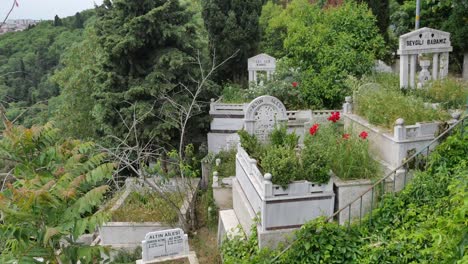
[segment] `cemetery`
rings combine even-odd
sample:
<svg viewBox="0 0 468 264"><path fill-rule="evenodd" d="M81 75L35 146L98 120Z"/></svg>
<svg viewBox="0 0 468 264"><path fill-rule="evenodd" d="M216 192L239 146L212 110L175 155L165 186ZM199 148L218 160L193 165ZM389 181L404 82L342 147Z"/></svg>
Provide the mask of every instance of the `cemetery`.
<svg viewBox="0 0 468 264"><path fill-rule="evenodd" d="M219 1L144 1L140 4L127 0L104 2L87 15L91 21L75 29L83 40L71 44L48 81L56 86L58 96L48 98L45 112L3 96L14 79L4 80L0 66L0 116L3 125L0 142L0 263L104 263L127 264L223 263L230 264L269 263L466 263L466 194L468 173L468 82L460 65L460 57L467 61L466 48L459 38L466 33L449 23L460 23L460 10L468 10L455 0L449 5L438 5L451 17L443 24L444 17L433 12L434 3L424 2L423 7L437 19L420 27L418 3L416 29L406 19L408 9L414 10L411 1L383 1L388 17L387 25L374 1L229 1L227 7ZM61 24L57 15L53 27L78 26L77 19ZM49 85L41 82L29 97L34 99L46 93L38 88ZM19 72L29 70L22 58ZM6 50L0 35L0 51Z"/></svg>

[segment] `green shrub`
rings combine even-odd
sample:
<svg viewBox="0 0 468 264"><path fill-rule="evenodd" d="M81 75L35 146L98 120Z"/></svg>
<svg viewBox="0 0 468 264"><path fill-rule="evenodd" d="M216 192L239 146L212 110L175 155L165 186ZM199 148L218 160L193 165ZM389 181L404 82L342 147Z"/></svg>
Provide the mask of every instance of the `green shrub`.
<svg viewBox="0 0 468 264"><path fill-rule="evenodd" d="M279 251L260 252L254 250L244 251L242 246L237 247L242 251L235 251L241 261L232 263L264 263L278 257L276 263L361 263L366 264L387 263L466 263L467 258L466 249L466 214L468 207L466 200L466 190L468 190L468 134L458 133L449 137L429 156L429 171L416 173L411 183L399 193L386 195L381 199L378 207L372 213L362 220L362 226L356 222L348 226L341 226L336 223L328 223L322 218L316 219L306 224L295 234L296 240L289 249L279 256ZM256 260L250 262L244 260Z"/></svg>
<svg viewBox="0 0 468 264"><path fill-rule="evenodd" d="M246 89L243 89L240 85L234 84L227 84L227 85L223 87L222 94L222 101L225 103L233 103L233 104L249 102L252 99L248 98Z"/></svg>
<svg viewBox="0 0 468 264"><path fill-rule="evenodd" d="M295 150L282 146L273 146L268 148L260 164L263 169L264 173L272 173L272 183L277 184L285 188L286 188L288 184L294 180L299 178L302 173L300 170L300 163Z"/></svg>
<svg viewBox="0 0 468 264"><path fill-rule="evenodd" d="M299 136L294 133L292 133L288 134L286 125L277 125L270 135L270 143L274 146L283 146L290 149L294 149L296 148L298 144Z"/></svg>
<svg viewBox="0 0 468 264"><path fill-rule="evenodd" d="M264 150L264 146L259 142L258 138L254 135L250 135L247 131L243 130L237 131L240 138L240 142L242 146L251 157L260 161L263 155Z"/></svg>
<svg viewBox="0 0 468 264"><path fill-rule="evenodd" d="M226 177L235 176L236 162L236 156L237 150L235 149L231 149L227 150L223 150L219 152L216 156L216 158L220 158L221 162L219 166L214 165L214 171L218 172L220 177Z"/></svg>
<svg viewBox="0 0 468 264"><path fill-rule="evenodd" d="M368 140L358 136L361 131L355 132L349 132L343 133L337 124L330 123L321 125L318 130L314 135L306 135L304 142L304 148L301 155L304 166L304 170L308 170L315 176L310 176L307 172L306 175L322 182L326 182L329 178L329 168L340 178L344 180L359 179L368 179L376 177L379 173L378 164L372 157L372 155L369 151Z"/></svg>

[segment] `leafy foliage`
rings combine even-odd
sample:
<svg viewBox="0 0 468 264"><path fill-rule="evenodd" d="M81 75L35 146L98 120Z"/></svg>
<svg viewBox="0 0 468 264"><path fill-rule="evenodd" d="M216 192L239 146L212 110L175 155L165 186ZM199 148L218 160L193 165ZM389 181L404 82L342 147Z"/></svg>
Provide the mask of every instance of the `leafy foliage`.
<svg viewBox="0 0 468 264"><path fill-rule="evenodd" d="M260 38L260 31L258 22L263 2L263 0L237 1L236 0L201 0L203 9L202 13L206 29L208 33L211 50L215 50L216 60L220 61L224 60L239 50L238 55L221 68L218 75L218 81L222 82L227 80L234 81L238 83L245 82L247 71L247 66L246 62L249 57L256 55Z"/></svg>
<svg viewBox="0 0 468 264"><path fill-rule="evenodd" d="M363 225L352 224L348 226L341 226L336 223L325 222L323 218L316 219L304 225L296 234L296 241L283 255L276 251L271 251L260 253L250 249L235 253L241 259L256 259L255 263L262 263L273 258L277 258L277 263L434 263L464 263L466 259L466 214L467 208L466 197L468 170L468 134L459 131L437 147L435 151L429 156L429 169L425 172L420 172L416 174L412 182L401 192L384 196L380 202L380 206L376 209L362 221ZM242 251L247 243L238 247Z"/></svg>
<svg viewBox="0 0 468 264"><path fill-rule="evenodd" d="M63 25L54 27L52 21L44 21L22 32L8 33L0 36L0 99L7 109L7 116L12 120L19 116L27 107L33 106L30 111L20 117L18 122L30 128L33 124L43 124L47 122L50 117L48 110L47 100L59 94L59 86L50 79L53 72L61 67L60 60L61 55L73 44L82 40L83 28L76 28L73 24L74 17L62 19ZM86 11L81 14L82 21L86 24L94 15L94 11Z"/></svg>
<svg viewBox="0 0 468 264"><path fill-rule="evenodd" d="M281 146L276 146L274 145L266 151L264 156L261 161L261 166L264 172L268 172L272 174L272 182L281 186L285 189L289 183L296 179L299 179L300 170L296 169L301 167L295 150L287 147Z"/></svg>
<svg viewBox="0 0 468 264"><path fill-rule="evenodd" d="M195 13L187 6L175 0L165 1L131 1L127 0L113 1L106 0L103 5L97 9L97 20L95 26L97 41L102 51L99 57L96 87L93 94L97 101L93 113L100 126L101 131L105 134L123 138L127 129L125 124L131 124L136 116L141 128L138 132L140 140L147 142L154 138L158 144L171 143L178 135L176 123L167 116L178 111L167 101L167 97L178 104L186 105L191 95L187 91L194 92L193 79L197 79L199 70L195 56L202 46L202 41L197 33L200 26L193 17ZM204 124L203 122L191 120L197 125Z"/></svg>
<svg viewBox="0 0 468 264"><path fill-rule="evenodd" d="M214 171L218 172L220 177L226 177L235 176L236 174L235 170L236 168L236 155L237 151L233 148L234 149L224 150L220 151L216 156L216 158L221 160L221 162L219 166L214 165Z"/></svg>
<svg viewBox="0 0 468 264"><path fill-rule="evenodd" d="M344 83L347 75L360 76L370 71L374 64L374 60L382 55L384 43L375 24L375 18L369 10L366 5L358 4L349 1L337 7L333 7L323 10L317 5L305 0L295 0L290 3L279 16L273 16L267 24L274 28L281 28L280 32L286 28L286 34L279 34L280 37L284 35L283 46L290 62L289 66L300 71L300 93L307 106L317 108L338 106L348 91ZM270 16L267 12L265 16Z"/></svg>
<svg viewBox="0 0 468 264"><path fill-rule="evenodd" d="M105 249L98 247L88 247L76 243L77 238L86 232L94 232L96 226L108 219L107 214L96 210L103 200L104 196L108 189L103 183L111 177L114 165L105 162L106 154L94 152L94 143L74 140L65 140L60 137L60 131L48 124L43 127L33 127L29 129L18 126L9 126L4 133L4 137L0 142L0 158L15 163L12 172L17 181L8 185L0 194L0 208L3 216L0 224L1 258L4 263L14 261L21 263L36 263L34 257L42 257L46 261L56 263L59 259L64 263L92 263Z"/></svg>

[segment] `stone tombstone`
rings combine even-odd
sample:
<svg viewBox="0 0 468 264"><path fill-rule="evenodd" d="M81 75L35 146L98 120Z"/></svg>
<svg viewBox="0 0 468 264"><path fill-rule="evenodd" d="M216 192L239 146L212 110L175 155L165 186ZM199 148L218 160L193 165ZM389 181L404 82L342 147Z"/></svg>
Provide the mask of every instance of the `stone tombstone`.
<svg viewBox="0 0 468 264"><path fill-rule="evenodd" d="M283 103L278 99L272 96L260 96L252 101L247 107L245 113L245 127L246 131L250 134L256 135L259 140L263 142L267 141L270 134L277 124L286 123L288 120L286 109Z"/></svg>
<svg viewBox="0 0 468 264"><path fill-rule="evenodd" d="M182 229L178 228L174 229L171 229L147 233L144 240L142 242L142 258L143 262L150 261L163 257L182 255L187 255L189 252L188 240L188 236L184 233Z"/></svg>
<svg viewBox="0 0 468 264"><path fill-rule="evenodd" d="M416 87L416 80L417 56L423 54L432 55L432 76L430 76L429 65L424 64L423 69L425 70L423 74L426 80L431 78L434 80L441 78L445 78L448 74L449 53L453 50L450 40L450 33L425 27L400 36L399 41L399 48L397 52L400 56L400 87L405 88L409 87L414 88Z"/></svg>
<svg viewBox="0 0 468 264"><path fill-rule="evenodd" d="M257 73L260 72L266 72L266 76L267 80L270 80L272 75L275 71L276 67L276 59L268 54L263 53L258 55L257 55L248 59L249 82L253 82L257 83L258 81Z"/></svg>

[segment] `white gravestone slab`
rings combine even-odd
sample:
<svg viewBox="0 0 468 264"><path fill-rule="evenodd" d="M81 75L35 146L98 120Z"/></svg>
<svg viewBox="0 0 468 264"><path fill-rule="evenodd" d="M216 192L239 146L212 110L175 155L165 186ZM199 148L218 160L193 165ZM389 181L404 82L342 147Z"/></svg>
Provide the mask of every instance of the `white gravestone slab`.
<svg viewBox="0 0 468 264"><path fill-rule="evenodd" d="M189 253L188 238L181 228L174 229L152 232L146 234L145 239L142 243L142 258L143 262L150 261L163 257L172 256L182 255L186 255Z"/></svg>
<svg viewBox="0 0 468 264"><path fill-rule="evenodd" d="M245 113L245 127L246 131L250 134L256 135L259 140L263 142L266 142L270 134L277 124L286 123L288 120L285 106L280 100L272 96L260 96L252 101L248 106Z"/></svg>
<svg viewBox="0 0 468 264"><path fill-rule="evenodd" d="M450 33L425 27L400 36L399 41L399 48L397 52L400 56L400 87L403 88L409 87L414 88L415 86L417 56L421 54L432 54L432 79L445 78L448 74L449 53L453 50L450 39ZM427 76L429 70L425 69L427 72L423 73Z"/></svg>
<svg viewBox="0 0 468 264"><path fill-rule="evenodd" d="M257 55L248 59L249 83L250 82L257 82L257 72L266 72L267 81L268 79L269 81L276 68L276 59L268 54L263 53L258 55Z"/></svg>

